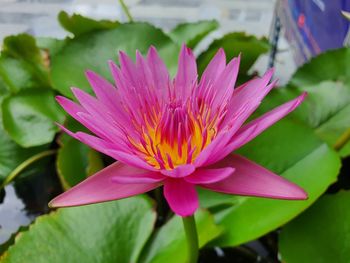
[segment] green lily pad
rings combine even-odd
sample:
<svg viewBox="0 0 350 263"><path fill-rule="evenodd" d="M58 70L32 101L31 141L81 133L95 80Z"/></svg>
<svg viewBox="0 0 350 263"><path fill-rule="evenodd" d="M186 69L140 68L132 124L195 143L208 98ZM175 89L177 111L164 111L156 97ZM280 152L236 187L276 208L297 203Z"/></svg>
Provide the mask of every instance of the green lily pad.
<svg viewBox="0 0 350 263"><path fill-rule="evenodd" d="M61 50L64 46L69 40L68 38L64 39L59 39L48 37L40 37L36 38L37 45L40 49L47 50L49 54L49 59Z"/></svg>
<svg viewBox="0 0 350 263"><path fill-rule="evenodd" d="M39 48L37 47L35 38L27 34L18 34L20 35L6 37L4 40L3 49L1 52L0 63L0 74L5 82L11 90L11 92L15 93L24 88L45 87L49 87L50 83L48 77L48 71L43 57Z"/></svg>
<svg viewBox="0 0 350 263"><path fill-rule="evenodd" d="M338 144L343 136L350 128L350 85L347 85L339 81L325 81L312 85L310 84L299 87L289 86L285 88L275 89L265 100L261 107L261 111L266 111L295 97L303 91L308 92L308 96L298 109L293 114L293 116L312 128L317 135L332 147ZM345 157L350 154L350 150L346 150L345 146L350 147L350 141L345 145L341 148L341 156Z"/></svg>
<svg viewBox="0 0 350 263"><path fill-rule="evenodd" d="M269 44L266 38L259 39L254 36L247 35L242 32L237 32L233 33L230 33L226 35L219 39L217 39L211 44L207 50L200 54L197 60L199 73L202 73L207 65L216 53L220 47L225 50L227 60L229 61L240 54L242 55L239 74L246 75L248 71L255 62L259 56L265 53L269 50Z"/></svg>
<svg viewBox="0 0 350 263"><path fill-rule="evenodd" d="M34 155L44 150L46 147L42 147L23 148L18 145L13 141L11 139L6 133L3 129L0 122L0 143L1 147L0 148L0 186L5 179L16 167L29 158ZM28 170L23 174L27 175L32 174L33 170Z"/></svg>
<svg viewBox="0 0 350 263"><path fill-rule="evenodd" d="M58 20L62 27L76 36L78 36L89 32L106 29L111 29L116 27L121 23L112 21L106 20L102 20L98 21L91 18L85 17L81 15L77 14L70 15L64 11L61 11L58 15Z"/></svg>
<svg viewBox="0 0 350 263"><path fill-rule="evenodd" d="M213 20L209 20L211 21L200 21L192 23L183 23L178 25L173 29L169 32L169 35L173 40L181 45L181 44L185 43L188 47L193 48L205 37L211 32L218 28L219 25L217 21Z"/></svg>
<svg viewBox="0 0 350 263"><path fill-rule="evenodd" d="M212 193L210 198L206 197L206 193L201 192L201 204L208 207L213 206L223 206L222 209L214 209L216 221L219 225L224 227L225 231L222 236L211 245L232 246L244 243L255 239L279 227L298 215L313 203L336 179L340 166L340 160L337 154L324 143L314 135L311 129L291 119L284 119L270 128L262 134L239 150L238 153L281 175L305 189L309 196L309 199L304 201L292 201L267 199L263 198L230 196ZM214 200L212 195L216 195Z"/></svg>
<svg viewBox="0 0 350 263"><path fill-rule="evenodd" d="M317 98L321 97L318 110L316 114L320 115L324 111L330 115L323 114L324 121L321 122L317 130L321 137L326 140L329 144L333 145L337 144L342 134L346 133L346 131L350 129L349 118L350 74L349 69L350 48L343 48L326 52L312 59L297 70L290 80L289 85L294 87L299 90L306 89L316 93L320 93ZM348 142L339 152L342 157L350 156L350 142ZM319 83L327 81L329 87L327 91L322 90ZM329 105L328 103L328 99L332 99ZM339 86L343 86L340 90ZM324 110L320 110L323 106Z"/></svg>
<svg viewBox="0 0 350 263"><path fill-rule="evenodd" d="M340 81L346 83L348 86L350 83L350 72L349 70L350 48L343 48L339 49L328 51L319 55L320 56L315 57L301 67L295 72L290 81L289 84L299 87L302 87L306 85L313 85L317 84L322 81Z"/></svg>
<svg viewBox="0 0 350 263"><path fill-rule="evenodd" d="M303 263L316 262L320 263L337 262L348 262L350 255L350 241L349 243L350 231L349 225L350 219L350 212L349 208L350 196L350 191L341 191L336 194L323 196L311 208L289 223L282 229L279 240L280 251L284 262L293 263Z"/></svg>
<svg viewBox="0 0 350 263"><path fill-rule="evenodd" d="M27 34L18 34L20 35L15 35L6 37L4 40L3 47L2 52L1 50L2 55L6 55L12 57L25 60L34 64L41 64L43 61L40 52L39 48L37 47L35 38Z"/></svg>
<svg viewBox="0 0 350 263"><path fill-rule="evenodd" d="M122 200L79 207L68 208L60 209L56 212L37 218L34 224L30 226L29 230L19 234L16 238L15 244L2 256L1 262L5 263L9 262L46 263L79 262L90 263L100 262L107 263L112 262L125 263L136 262L142 249L152 232L156 216L149 199L143 196L139 196Z"/></svg>
<svg viewBox="0 0 350 263"><path fill-rule="evenodd" d="M179 46L175 43L159 29L146 23L130 23L123 24L114 29L100 31L87 33L75 38L65 45L61 51L52 58L52 79L54 88L66 96L72 97L70 86L78 87L90 91L92 91L85 77L84 72L88 69L92 70L111 80L111 75L108 66L108 60L116 60L118 52L121 50L134 57L137 49L143 54L147 53L148 49L152 44L156 47L168 66L172 73L175 71L177 63L177 57L179 50Z"/></svg>
<svg viewBox="0 0 350 263"><path fill-rule="evenodd" d="M170 263L186 262L187 256L187 243L183 227L182 218L175 216L162 226L145 248L144 253L141 258L140 263L161 263L165 262ZM203 210L199 210L195 215L199 241L199 247L202 247L206 244L220 235L223 230L215 224L213 216L207 211Z"/></svg>
<svg viewBox="0 0 350 263"><path fill-rule="evenodd" d="M12 93L16 93L22 89L32 88L36 88L41 85L39 80L36 75L32 73L31 67L26 63L17 59L9 57L0 57L0 75L8 88Z"/></svg>
<svg viewBox="0 0 350 263"><path fill-rule="evenodd" d="M68 189L85 179L89 176L100 170L104 167L101 157L99 153L93 150L84 144L78 141L73 138L70 138L62 145L58 151L56 162L57 171L62 185L64 189Z"/></svg>
<svg viewBox="0 0 350 263"><path fill-rule="evenodd" d="M54 122L62 122L64 118L64 113L54 100L54 95L52 91L45 89L26 89L14 95L9 96L5 98L2 104L2 115L4 128L13 140L23 147L28 147L37 146L49 143L52 141L58 129Z"/></svg>

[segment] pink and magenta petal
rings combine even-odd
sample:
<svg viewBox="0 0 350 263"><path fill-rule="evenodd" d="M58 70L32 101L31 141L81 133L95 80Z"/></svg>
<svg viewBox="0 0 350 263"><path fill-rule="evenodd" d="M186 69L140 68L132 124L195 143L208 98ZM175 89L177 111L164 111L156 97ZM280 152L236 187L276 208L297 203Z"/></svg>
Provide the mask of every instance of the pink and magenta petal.
<svg viewBox="0 0 350 263"><path fill-rule="evenodd" d="M266 113L260 117L250 122L238 130L236 134L232 138L228 144L224 147L222 147L220 151L216 151L211 157L210 161L207 162L207 164L211 164L218 161L237 149L244 145L253 139L272 125L284 117L298 107L304 99L307 94L303 92L303 94L296 98Z"/></svg>
<svg viewBox="0 0 350 263"><path fill-rule="evenodd" d="M164 182L164 195L171 209L178 215L184 217L193 215L196 211L199 206L198 194L193 184L189 183L182 179L169 179Z"/></svg>
<svg viewBox="0 0 350 263"><path fill-rule="evenodd" d="M187 176L191 174L195 171L195 166L191 164L184 164L186 165L181 165L174 168L175 169L167 170L164 169L160 172L164 175L175 178L179 178Z"/></svg>
<svg viewBox="0 0 350 263"><path fill-rule="evenodd" d="M202 75L201 79L200 86L206 86L210 83L214 83L218 78L226 66L226 56L224 51L221 47L213 58L209 63Z"/></svg>
<svg viewBox="0 0 350 263"><path fill-rule="evenodd" d="M223 193L248 196L253 196L279 199L302 200L307 199L307 193L302 188L291 182L254 163L239 155L231 154L220 162L212 166L215 167L225 167L230 166L236 169L232 175L225 179L219 182L211 184L206 184L200 185L203 187L210 190Z"/></svg>
<svg viewBox="0 0 350 263"><path fill-rule="evenodd" d="M184 100L191 94L193 85L197 79L197 69L196 60L191 50L184 45L183 45L180 52L178 66L178 71L176 76L175 79L176 88L177 88L176 94Z"/></svg>
<svg viewBox="0 0 350 263"><path fill-rule="evenodd" d="M231 167L225 167L227 168L209 169L201 168L196 170L195 172L188 176L184 178L187 182L194 184L209 184L218 182L225 179L230 176L234 173L235 169Z"/></svg>
<svg viewBox="0 0 350 263"><path fill-rule="evenodd" d="M260 117L250 122L246 125L241 128L232 138L232 143L231 148L229 145L230 151L232 151L238 148L252 140L266 129L284 117L291 112L302 103L305 98L307 94L305 92L298 97L284 104L279 106L272 110L264 114ZM237 141L239 143L234 143ZM244 138L244 140L241 139Z"/></svg>
<svg viewBox="0 0 350 263"><path fill-rule="evenodd" d="M114 176L112 179L113 182L121 184L140 184L155 183L159 183L165 180L166 177L161 174L162 173L156 172L147 172L140 174L126 175L122 175Z"/></svg>
<svg viewBox="0 0 350 263"><path fill-rule="evenodd" d="M112 179L116 176L131 176L135 174L140 174L145 173L145 171L131 166L125 165L119 162L116 162L92 176L55 198L50 203L50 207L61 207L78 206L114 200L125 198L147 192L154 189L159 186L159 183L131 184L124 184L114 183Z"/></svg>

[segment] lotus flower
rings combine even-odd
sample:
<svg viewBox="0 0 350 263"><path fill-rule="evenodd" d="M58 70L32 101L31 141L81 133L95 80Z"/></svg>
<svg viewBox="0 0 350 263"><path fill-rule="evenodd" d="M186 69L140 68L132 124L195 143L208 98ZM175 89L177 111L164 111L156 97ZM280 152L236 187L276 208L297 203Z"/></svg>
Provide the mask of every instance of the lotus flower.
<svg viewBox="0 0 350 263"><path fill-rule="evenodd" d="M150 48L146 58L136 51L136 64L123 52L119 53L120 69L113 61L108 62L116 85L110 83L94 72L87 71L86 75L97 97L92 96L78 88L71 88L79 104L59 95L56 100L70 115L89 129L94 135L81 132L74 133L61 126L66 133L96 150L117 160L117 161L54 199L49 204L53 207L77 206L125 198L146 192L164 185L164 195L171 209L177 214L184 217L192 215L199 206L197 187L228 194L285 199L304 199L308 196L301 188L253 162L232 152L253 139L267 128L295 109L304 99L305 93L298 97L247 123L247 119L257 108L262 100L275 85L277 81L270 82L273 73L270 69L263 77L253 79L234 89L241 57L234 58L227 65L224 50L219 50L208 65L199 81L195 57L189 48L182 46L175 78L171 79L166 67L154 47Z"/></svg>

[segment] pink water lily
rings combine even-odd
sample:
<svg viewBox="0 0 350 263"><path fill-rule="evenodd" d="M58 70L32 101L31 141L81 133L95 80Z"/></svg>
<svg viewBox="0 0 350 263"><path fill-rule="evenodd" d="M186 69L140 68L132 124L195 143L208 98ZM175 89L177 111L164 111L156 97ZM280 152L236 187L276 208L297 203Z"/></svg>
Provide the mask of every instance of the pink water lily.
<svg viewBox="0 0 350 263"><path fill-rule="evenodd" d="M304 199L308 197L303 189L253 162L232 152L253 139L267 128L295 109L304 99L305 93L298 97L247 123L247 119L257 108L262 100L275 85L275 80L270 83L273 71L269 70L263 77L254 79L234 89L239 67L240 57L234 58L227 65L224 51L220 49L211 61L199 81L195 57L189 48L183 46L179 55L178 72L172 81L166 67L154 47L150 48L145 58L137 51L135 64L123 51L119 53L120 69L113 61L109 63L115 86L93 72L87 70L86 74L96 96L92 96L77 88L71 88L79 104L64 97L57 97L57 101L73 117L89 129L94 135L81 132L74 133L63 127L61 128L70 135L100 152L119 160L52 200L50 206L55 207L76 206L124 198L146 192L164 185L164 195L171 209L180 216L191 216L199 206L197 187L228 194L285 199Z"/></svg>

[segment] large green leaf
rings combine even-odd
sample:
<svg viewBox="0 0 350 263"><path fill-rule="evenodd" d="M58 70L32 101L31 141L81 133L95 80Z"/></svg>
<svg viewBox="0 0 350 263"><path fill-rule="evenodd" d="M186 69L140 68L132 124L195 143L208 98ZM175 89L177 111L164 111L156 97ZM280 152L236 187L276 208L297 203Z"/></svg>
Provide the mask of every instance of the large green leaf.
<svg viewBox="0 0 350 263"><path fill-rule="evenodd" d="M187 256L187 246L186 239L183 228L182 220L179 216L175 216L161 227L150 242L145 248L143 256L141 258L140 263L161 263L165 262L170 263L186 262ZM200 210L195 215L196 223L198 231L199 242L199 246L202 247L207 243L220 235L221 229L214 223L214 219L208 211Z"/></svg>
<svg viewBox="0 0 350 263"><path fill-rule="evenodd" d="M349 228L350 216L349 204L350 202L350 191L342 191L336 194L324 196L314 204L311 208L288 224L282 230L279 240L280 251L284 262L293 263L307 263L311 262L324 263L332 262L343 263L349 262L350 256L350 226Z"/></svg>
<svg viewBox="0 0 350 263"><path fill-rule="evenodd" d="M254 239L284 224L296 216L308 207L326 190L329 185L335 181L340 167L340 160L336 153L316 137L311 129L290 119L284 119L243 147L237 152L294 182L304 188L309 195L309 199L304 201L294 201L278 200L249 197L230 197L225 195L213 194L209 199L205 193L201 192L201 203L205 206L216 206L222 204L225 209L220 209L215 213L216 221L225 228L226 232L213 244L218 244L224 246L231 246L240 244Z"/></svg>
<svg viewBox="0 0 350 263"><path fill-rule="evenodd" d="M318 125L316 132L331 145L336 144L343 134L350 129L349 113L350 111L349 103L350 91L350 65L349 61L350 57L350 48L342 48L326 52L312 59L297 70L290 80L289 86L295 87L300 90L307 89L312 97L314 101L310 107L318 103L318 107L315 113L316 117L320 116L324 119ZM350 155L350 141L340 149L340 155L344 157ZM319 85L321 81L333 81L333 84L329 82L327 90L326 84ZM312 116L314 109L308 112Z"/></svg>
<svg viewBox="0 0 350 263"><path fill-rule="evenodd" d="M275 89L266 99L262 105L261 110L266 111L295 97L303 91L307 91L308 95L302 105L292 114L297 118L305 123L312 128L319 137L328 143L332 147L337 144L342 137L350 128L350 85L346 85L342 82L325 81L320 83L307 85L300 87L289 86L285 88ZM350 154L350 152L345 149L341 151L341 155L345 156ZM350 142L348 144L350 147Z"/></svg>
<svg viewBox="0 0 350 263"><path fill-rule="evenodd" d="M183 23L178 25L173 29L169 32L170 37L176 42L180 44L180 45L184 43L188 46L188 47L193 48L205 37L211 32L216 29L217 29L219 25L217 21L213 20L209 20L211 21L200 21L192 23Z"/></svg>
<svg viewBox="0 0 350 263"><path fill-rule="evenodd" d="M77 139L70 138L62 145L58 151L56 162L57 170L60 180L64 189L67 189L75 185L85 179L89 176L100 170L104 167L100 154L90 148L84 144L76 140Z"/></svg>
<svg viewBox="0 0 350 263"><path fill-rule="evenodd" d="M175 71L179 46L175 43L159 29L152 26L146 23L130 23L121 25L114 29L87 33L70 41L64 47L52 60L52 80L55 88L66 96L72 97L70 87L75 86L89 91L91 90L84 74L87 69L93 70L111 80L111 75L108 68L108 59L116 60L118 51L122 50L134 58L137 48L141 53L145 54L150 46L154 45L158 50L171 71Z"/></svg>
<svg viewBox="0 0 350 263"><path fill-rule="evenodd" d="M317 84L322 81L328 80L333 81L340 81L350 85L350 68L349 64L350 58L350 48L343 48L335 50L327 51L312 59L297 70L290 80L290 84L296 86L302 87L305 85L313 85Z"/></svg>
<svg viewBox="0 0 350 263"><path fill-rule="evenodd" d="M119 22L110 21L108 20L104 20L98 21L78 14L68 15L65 11L61 11L58 15L58 20L62 27L76 36L78 36L89 32L106 29L111 29L117 27L119 24Z"/></svg>
<svg viewBox="0 0 350 263"><path fill-rule="evenodd" d="M25 60L34 64L39 64L43 63L39 48L37 47L35 38L27 34L18 34L20 35L15 35L6 37L3 44L2 55L5 55L10 56L16 58Z"/></svg>
<svg viewBox="0 0 350 263"><path fill-rule="evenodd" d="M141 251L152 231L156 216L151 204L150 200L143 196L139 196L122 200L79 207L69 208L64 208L50 214L39 217L34 224L30 226L29 230L18 235L15 243L3 256L1 262L6 263L24 262L31 263L51 263L74 262L94 263L99 262L107 263L112 262L125 263L136 262L139 257Z"/></svg>
<svg viewBox="0 0 350 263"><path fill-rule="evenodd" d="M49 37L38 37L37 39L36 37L37 46L41 49L48 51L48 57L49 59L61 50L64 46L69 40L68 38L64 39L57 39Z"/></svg>
<svg viewBox="0 0 350 263"><path fill-rule="evenodd" d="M6 37L4 42L0 60L0 74L5 82L11 90L12 92L16 92L23 88L42 87L49 87L50 85L48 77L48 71L45 65L45 62L39 48L37 47L35 38L27 34L18 34L20 35Z"/></svg>
<svg viewBox="0 0 350 263"><path fill-rule="evenodd" d="M52 141L58 129L54 122L62 122L64 118L64 113L54 100L54 95L52 91L44 89L25 89L17 94L6 97L2 104L2 115L4 128L13 140L23 147L29 147L41 145L48 143Z"/></svg>
<svg viewBox="0 0 350 263"><path fill-rule="evenodd" d="M46 149L46 147L40 146L42 147L23 148L18 145L13 141L9 137L0 125L0 146L1 144L0 151L0 186L5 179L16 167L29 158L34 155ZM24 173L27 175L32 174L33 170L28 170Z"/></svg>
<svg viewBox="0 0 350 263"><path fill-rule="evenodd" d="M15 93L22 89L31 88L36 88L40 85L40 81L35 74L32 74L32 69L28 64L23 61L14 58L8 57L0 57L0 75L8 88L12 93Z"/></svg>
<svg viewBox="0 0 350 263"><path fill-rule="evenodd" d="M29 149L23 148L16 144L8 135L3 128L2 121L2 117L0 114L0 146L1 144L0 151L0 185L2 185L4 180L6 179L13 170L23 162L32 156L46 149L46 146L27 148ZM0 79L0 104L8 93ZM29 175L36 171L37 171L36 167L30 169L26 169L21 175Z"/></svg>
<svg viewBox="0 0 350 263"><path fill-rule="evenodd" d="M240 74L247 74L247 72L255 62L259 56L265 53L269 50L269 46L268 42L266 38L259 39L254 36L247 35L242 32L238 32L234 33L230 33L226 35L219 39L217 39L211 44L207 50L200 54L197 60L198 64L198 70L202 73L209 62L213 57L219 48L224 48L228 62L232 58L241 54L242 56L240 68Z"/></svg>

